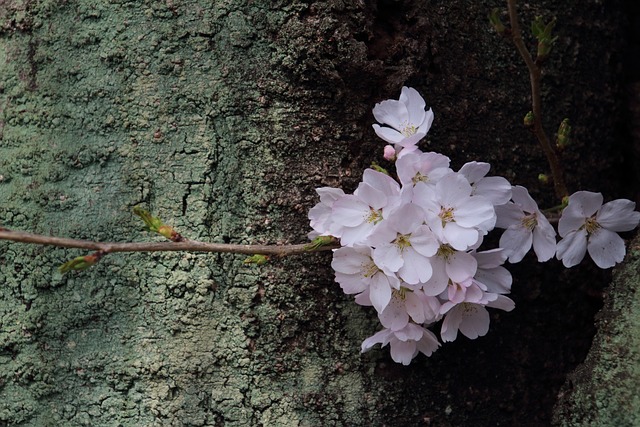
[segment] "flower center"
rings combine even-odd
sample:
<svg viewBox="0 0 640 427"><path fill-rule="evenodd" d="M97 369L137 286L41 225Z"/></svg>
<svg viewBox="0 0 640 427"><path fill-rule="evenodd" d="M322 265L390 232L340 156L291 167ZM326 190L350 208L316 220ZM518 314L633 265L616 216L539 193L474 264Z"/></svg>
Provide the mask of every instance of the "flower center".
<svg viewBox="0 0 640 427"><path fill-rule="evenodd" d="M408 137L409 137L417 133L417 129L415 125L410 124L406 124L403 128L401 132L403 136Z"/></svg>
<svg viewBox="0 0 640 427"><path fill-rule="evenodd" d="M362 265L362 271L363 277L368 278L372 277L380 271L380 270L377 265L372 261L374 260L370 260L370 262Z"/></svg>
<svg viewBox="0 0 640 427"><path fill-rule="evenodd" d="M454 220L454 213L453 215L454 210L453 208L449 208L441 207L441 209L439 215L442 221L442 223L443 227L446 223L455 221Z"/></svg>
<svg viewBox="0 0 640 427"><path fill-rule="evenodd" d="M370 212L366 218L366 222L376 224L383 220L382 211L383 210L376 210L372 208L370 208Z"/></svg>
<svg viewBox="0 0 640 427"><path fill-rule="evenodd" d="M411 235L407 235L397 234L397 238L392 242L402 251L411 245L411 244L409 239Z"/></svg>
<svg viewBox="0 0 640 427"><path fill-rule="evenodd" d="M590 235L597 231L597 230L601 228L600 224L598 223L594 217L592 217L587 219L584 226L588 234Z"/></svg>
<svg viewBox="0 0 640 427"><path fill-rule="evenodd" d="M417 172L412 179L412 181L414 185L418 183L419 182L425 182L429 181L429 180L428 176L423 175L419 172Z"/></svg>
<svg viewBox="0 0 640 427"><path fill-rule="evenodd" d="M526 216L522 218L521 223L524 228L530 231L532 231L537 225L538 224L536 212L531 214Z"/></svg>
<svg viewBox="0 0 640 427"><path fill-rule="evenodd" d="M448 260L449 257L455 253L455 250L448 244L442 244L438 249L436 255L446 260Z"/></svg>

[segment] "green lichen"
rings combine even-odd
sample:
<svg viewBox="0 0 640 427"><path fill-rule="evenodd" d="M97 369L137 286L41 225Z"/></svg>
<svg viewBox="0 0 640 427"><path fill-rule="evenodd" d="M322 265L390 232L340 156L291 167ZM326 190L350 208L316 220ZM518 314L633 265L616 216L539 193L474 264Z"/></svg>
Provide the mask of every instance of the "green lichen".
<svg viewBox="0 0 640 427"><path fill-rule="evenodd" d="M613 281L607 290L605 306L599 315L596 325L598 330L588 357L585 361L570 377L570 384L566 385L556 409L555 424L564 427L593 426L630 427L640 425L640 335L640 238L636 237L629 245L629 253L625 262L616 269Z"/></svg>

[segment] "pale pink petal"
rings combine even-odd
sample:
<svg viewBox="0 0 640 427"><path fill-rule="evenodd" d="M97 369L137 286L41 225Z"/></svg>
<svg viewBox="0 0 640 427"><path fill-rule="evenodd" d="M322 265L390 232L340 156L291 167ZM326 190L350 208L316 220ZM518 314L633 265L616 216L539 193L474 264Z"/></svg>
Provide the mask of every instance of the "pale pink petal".
<svg viewBox="0 0 640 427"><path fill-rule="evenodd" d="M407 313L411 318L415 322L419 324L424 323L427 319L425 315L425 311L424 302L419 296L417 292L407 292L405 296L405 308Z"/></svg>
<svg viewBox="0 0 640 427"><path fill-rule="evenodd" d="M473 161L465 164L460 168L459 173L461 174L472 184L482 179L489 172L490 168L490 163Z"/></svg>
<svg viewBox="0 0 640 427"><path fill-rule="evenodd" d="M386 269L392 272L397 272L405 263L399 248L394 244L385 244L387 245L382 245L374 249L373 254L373 258L376 264L382 269Z"/></svg>
<svg viewBox="0 0 640 427"><path fill-rule="evenodd" d="M367 351L371 348L376 344L381 343L386 340L387 340L388 336L393 334L393 332L387 329L384 329L365 339L362 343L361 348L361 352L363 353Z"/></svg>
<svg viewBox="0 0 640 427"><path fill-rule="evenodd" d="M351 246L355 244L360 244L364 243L366 239L371 233L375 227L373 223L365 222L355 227L344 227L340 239L342 246Z"/></svg>
<svg viewBox="0 0 640 427"><path fill-rule="evenodd" d="M395 130L389 127L382 127L376 124L372 124L373 128L376 134L382 139L387 142L391 144L397 144L401 142L405 138L402 134Z"/></svg>
<svg viewBox="0 0 640 427"><path fill-rule="evenodd" d="M432 232L425 226L421 226L416 232L412 233L410 241L413 248L420 254L426 257L432 256L436 254L439 247L439 243Z"/></svg>
<svg viewBox="0 0 640 427"><path fill-rule="evenodd" d="M374 117L379 123L388 125L401 132L403 124L408 122L409 118L409 114L406 107L406 104L397 100L386 100L374 105L373 112Z"/></svg>
<svg viewBox="0 0 640 427"><path fill-rule="evenodd" d="M489 226L490 229L494 227L496 216L494 208L490 201L480 196L472 196L463 200L455 207L454 214L455 222L463 227L474 227L481 223L492 221Z"/></svg>
<svg viewBox="0 0 640 427"><path fill-rule="evenodd" d="M569 197L569 200L567 208L569 208L578 215L587 218L595 214L600 208L603 202L603 197L601 193L597 193L586 191L578 191Z"/></svg>
<svg viewBox="0 0 640 427"><path fill-rule="evenodd" d="M538 218L538 224L533 231L533 248L539 262L546 262L554 256L556 251L556 232L546 218L540 215Z"/></svg>
<svg viewBox="0 0 640 427"><path fill-rule="evenodd" d="M409 341L391 340L391 344L390 353L393 360L397 363L401 363L406 366L410 364L411 360L414 358L417 353L415 341Z"/></svg>
<svg viewBox="0 0 640 427"><path fill-rule="evenodd" d="M450 173L439 180L436 185L436 192L439 197L442 206L449 207L455 207L462 201L470 197L472 190L471 186L464 176L454 173Z"/></svg>
<svg viewBox="0 0 640 427"><path fill-rule="evenodd" d="M512 200L524 211L528 213L533 213L538 211L538 207L537 204L529 194L526 188L519 186L512 186Z"/></svg>
<svg viewBox="0 0 640 427"><path fill-rule="evenodd" d="M458 330L462 320L463 311L460 306L455 306L447 313L443 321L441 329L441 337L444 342L451 342L456 339Z"/></svg>
<svg viewBox="0 0 640 427"><path fill-rule="evenodd" d="M508 202L512 196L512 186L504 177L492 176L490 177L486 177L475 183L473 193L473 195L481 196L486 198L494 205L502 205Z"/></svg>
<svg viewBox="0 0 640 427"><path fill-rule="evenodd" d="M389 281L384 274L377 273L371 278L369 296L372 304L378 313L381 313L389 303L391 299L392 293Z"/></svg>
<svg viewBox="0 0 640 427"><path fill-rule="evenodd" d="M495 206L495 211L497 218L495 226L498 228L506 229L513 225L521 224L522 220L525 216L525 214L521 207L513 203L508 203L503 205Z"/></svg>
<svg viewBox="0 0 640 427"><path fill-rule="evenodd" d="M623 260L626 252L624 241L619 235L612 231L602 228L589 235L587 247L589 254L598 267L603 269L612 267Z"/></svg>
<svg viewBox="0 0 640 427"><path fill-rule="evenodd" d="M587 233L584 229L571 232L564 237L557 245L556 257L562 261L564 266L568 268L579 264L583 259L587 249Z"/></svg>
<svg viewBox="0 0 640 427"><path fill-rule="evenodd" d="M521 226L513 226L505 230L500 239L499 246L510 252L509 259L510 263L515 263L520 262L531 248L533 240L533 235L531 231Z"/></svg>
<svg viewBox="0 0 640 427"><path fill-rule="evenodd" d="M428 357L436 351L440 345L435 335L435 334L425 328L423 336L417 343L417 349Z"/></svg>
<svg viewBox="0 0 640 427"><path fill-rule="evenodd" d="M430 261L432 268L432 276L423 286L424 293L428 296L436 296L442 293L447 287L449 279L446 269L446 263L440 257L431 257Z"/></svg>
<svg viewBox="0 0 640 427"><path fill-rule="evenodd" d="M362 181L354 193L363 203L376 210L378 210L386 206L388 202L387 195L382 191ZM335 206L339 201L334 204Z"/></svg>
<svg viewBox="0 0 640 427"><path fill-rule="evenodd" d="M353 195L347 195L338 200L333 204L332 213L333 221L338 224L348 227L354 227L361 224L369 214L370 208L367 204L363 203L359 198Z"/></svg>
<svg viewBox="0 0 640 427"><path fill-rule="evenodd" d="M416 126L421 125L425 119L425 108L426 104L424 100L420 95L417 90L407 87L403 87L401 93L399 100L406 105L409 117L408 122Z"/></svg>
<svg viewBox="0 0 640 427"><path fill-rule="evenodd" d="M406 326L409 320L409 316L402 300L396 297L392 297L391 301L383 311L378 314L379 319L382 325L386 328L388 328L394 331L398 331Z"/></svg>
<svg viewBox="0 0 640 427"><path fill-rule="evenodd" d="M430 278L432 274L432 268L428 259L425 257L417 253L412 247L408 247L403 251L402 255L404 262L398 271L398 276L409 284L415 285L415 284L427 282Z"/></svg>
<svg viewBox="0 0 640 427"><path fill-rule="evenodd" d="M515 308L515 304L513 300L503 295L499 295L496 300L488 302L486 305L488 307L500 309L508 312L513 310Z"/></svg>
<svg viewBox="0 0 640 427"><path fill-rule="evenodd" d="M617 199L603 205L596 217L596 221L603 227L609 230L617 232L623 232L632 230L637 227L637 226L640 221L640 212L635 211L635 203L629 200L623 199Z"/></svg>
<svg viewBox="0 0 640 427"><path fill-rule="evenodd" d="M455 252L454 254L450 255L445 266L447 276L452 280L459 283L464 282L471 278L476 274L477 268L477 260L470 254L463 252Z"/></svg>
<svg viewBox="0 0 640 427"><path fill-rule="evenodd" d="M476 244L480 237L479 232L475 229L462 227L453 222L447 223L442 231L444 239L456 250L466 250Z"/></svg>
<svg viewBox="0 0 640 427"><path fill-rule="evenodd" d="M465 304L463 317L459 327L460 332L470 339L474 339L480 336L486 335L489 329L490 317L486 309L482 306L475 304Z"/></svg>

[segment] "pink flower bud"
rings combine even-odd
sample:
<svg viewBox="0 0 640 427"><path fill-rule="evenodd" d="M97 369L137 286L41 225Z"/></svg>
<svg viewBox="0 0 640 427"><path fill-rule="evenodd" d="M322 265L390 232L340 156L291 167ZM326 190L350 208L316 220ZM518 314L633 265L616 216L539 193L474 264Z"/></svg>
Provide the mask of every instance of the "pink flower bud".
<svg viewBox="0 0 640 427"><path fill-rule="evenodd" d="M393 146L387 144L384 148L384 153L383 155L384 159L391 161L395 161L396 157L396 152Z"/></svg>

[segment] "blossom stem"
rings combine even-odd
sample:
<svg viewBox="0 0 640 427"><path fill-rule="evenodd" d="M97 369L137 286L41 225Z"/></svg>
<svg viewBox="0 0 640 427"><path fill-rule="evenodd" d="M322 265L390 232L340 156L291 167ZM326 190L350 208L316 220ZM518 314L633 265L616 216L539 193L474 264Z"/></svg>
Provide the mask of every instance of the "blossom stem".
<svg viewBox="0 0 640 427"><path fill-rule="evenodd" d="M210 243L190 240L178 242L139 242L129 243L103 242L57 237L18 231L13 231L0 227L0 240L5 240L22 243L92 250L108 253L123 252L160 252L167 251L232 253L254 255L254 254L271 255L281 257L312 252L326 251L338 248L340 244L333 242L319 247L310 247L306 244L280 245L254 245Z"/></svg>
<svg viewBox="0 0 640 427"><path fill-rule="evenodd" d="M541 81L542 73L540 67L534 60L523 42L516 7L516 0L507 0L510 24L511 26L511 37L516 48L526 64L529 72L532 99L533 125L533 130L548 161L553 177L554 187L557 197L561 199L569 194L564 179L563 170L557 155L542 125L541 90Z"/></svg>

